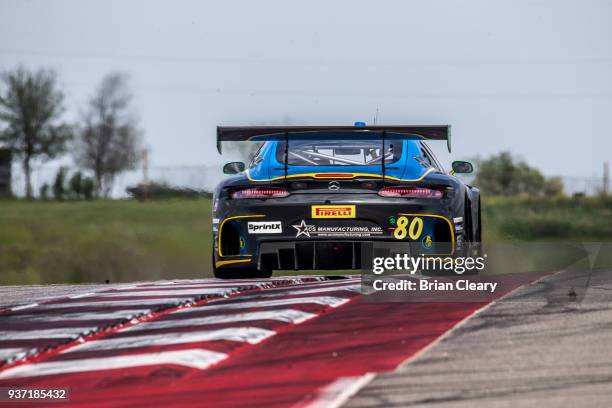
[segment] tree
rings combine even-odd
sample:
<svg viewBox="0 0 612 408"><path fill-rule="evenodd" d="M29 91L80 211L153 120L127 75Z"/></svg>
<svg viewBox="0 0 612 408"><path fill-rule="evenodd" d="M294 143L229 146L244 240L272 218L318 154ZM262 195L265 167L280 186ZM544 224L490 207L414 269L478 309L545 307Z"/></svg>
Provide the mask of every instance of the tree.
<svg viewBox="0 0 612 408"><path fill-rule="evenodd" d="M81 191L82 189L83 197L87 200L91 200L93 199L94 187L94 182L92 178L90 177L84 177L82 180Z"/></svg>
<svg viewBox="0 0 612 408"><path fill-rule="evenodd" d="M81 189L83 192L83 198L84 196L86 200L91 200L93 199L94 187L94 182L92 178L90 177L85 177L83 178L83 182L81 185Z"/></svg>
<svg viewBox="0 0 612 408"><path fill-rule="evenodd" d="M72 196L76 199L81 199L82 194L82 190L83 180L82 173L79 171L75 172L69 181L70 191Z"/></svg>
<svg viewBox="0 0 612 408"><path fill-rule="evenodd" d="M484 194L508 196L517 195L542 196L553 196L563 193L563 184L561 179L557 177L547 178L537 169L529 166L526 162L514 158L510 152L501 152L500 154L491 156L487 159L481 160L476 160L478 167L478 171L474 180L473 184L477 186L482 190Z"/></svg>
<svg viewBox="0 0 612 408"><path fill-rule="evenodd" d="M65 187L66 167L60 167L57 172L56 175L53 186L53 192L54 198L58 201L63 201L65 194Z"/></svg>
<svg viewBox="0 0 612 408"><path fill-rule="evenodd" d="M76 163L80 166L93 171L96 185L96 194L106 196L110 193L116 175L123 171L133 169L138 165L141 150L140 135L136 120L131 112L131 94L128 88L126 75L118 73L113 73L108 75L103 79L96 92L90 100L87 112L83 115L83 125L78 129L74 152Z"/></svg>
<svg viewBox="0 0 612 408"><path fill-rule="evenodd" d="M564 186L562 179L559 177L551 177L547 179L547 181L544 190L544 194L547 196L557 196L563 194Z"/></svg>
<svg viewBox="0 0 612 408"><path fill-rule="evenodd" d="M49 189L49 185L46 183L44 183L40 188L39 195L41 200L47 200L48 198Z"/></svg>
<svg viewBox="0 0 612 408"><path fill-rule="evenodd" d="M15 156L21 159L25 175L26 193L27 198L32 198L31 171L31 162L35 159L47 160L52 159L64 152L66 145L72 134L71 127L64 123L60 123L60 119L63 113L63 92L58 88L56 72L40 68L37 72L29 71L21 66L14 70L5 72L0 75L0 85L5 89L0 89L0 121L4 122L6 126L0 133L0 141L4 141L12 151Z"/></svg>

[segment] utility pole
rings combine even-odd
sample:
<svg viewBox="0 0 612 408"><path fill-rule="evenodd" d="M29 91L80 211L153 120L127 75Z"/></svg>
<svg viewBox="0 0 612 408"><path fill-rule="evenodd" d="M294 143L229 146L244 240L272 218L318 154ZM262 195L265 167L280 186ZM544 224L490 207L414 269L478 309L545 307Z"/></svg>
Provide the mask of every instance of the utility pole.
<svg viewBox="0 0 612 408"><path fill-rule="evenodd" d="M149 156L148 149L146 148L144 149L143 150L143 180L142 185L143 193L143 199L147 199L148 198L149 182Z"/></svg>
<svg viewBox="0 0 612 408"><path fill-rule="evenodd" d="M607 161L604 162L603 184L603 196L607 196L609 191L610 177L610 163Z"/></svg>
<svg viewBox="0 0 612 408"><path fill-rule="evenodd" d="M144 148L146 149L143 149L143 184L148 185L149 183L149 158L148 149Z"/></svg>

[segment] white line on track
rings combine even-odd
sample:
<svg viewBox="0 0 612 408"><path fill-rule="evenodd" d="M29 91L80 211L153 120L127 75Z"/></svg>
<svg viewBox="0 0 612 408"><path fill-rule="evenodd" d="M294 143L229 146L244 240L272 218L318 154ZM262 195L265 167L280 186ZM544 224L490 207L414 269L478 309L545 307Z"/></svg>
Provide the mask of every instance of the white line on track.
<svg viewBox="0 0 612 408"><path fill-rule="evenodd" d="M219 279L189 280L166 281L162 281L137 285L138 288L144 288L166 287L171 285L180 286L200 285L205 286L238 286L242 287L247 286L266 286L281 282L289 282L291 285L324 282L329 281L323 276L318 276L314 277L309 275L304 275L303 276L277 277L264 280L258 279L244 279L228 281Z"/></svg>
<svg viewBox="0 0 612 408"><path fill-rule="evenodd" d="M6 319L10 319L10 323L45 322L69 322L83 320L87 321L89 320L126 319L144 313L148 312L152 309L129 309L110 312L106 311L59 314L52 314L48 315L42 314L28 314L11 316L7 316Z"/></svg>
<svg viewBox="0 0 612 408"><path fill-rule="evenodd" d="M344 290L354 292L360 292L361 288L361 284L350 284L352 285L332 286L322 288L302 289L291 290L284 292L284 294L291 295L300 294L304 294L317 293L317 291L321 292L342 291Z"/></svg>
<svg viewBox="0 0 612 408"><path fill-rule="evenodd" d="M225 283L229 285L228 281L210 279L208 280L189 280L167 281L161 281L136 285L136 287L140 288L163 287L173 285L177 286L192 285L209 285L217 283ZM235 280L231 282L236 282Z"/></svg>
<svg viewBox="0 0 612 408"><path fill-rule="evenodd" d="M3 348L5 349L0 349L0 360L4 360L11 357L15 356L19 354L24 353L28 350L20 348Z"/></svg>
<svg viewBox="0 0 612 408"><path fill-rule="evenodd" d="M302 283L298 285L292 285L288 286L280 287L269 288L268 290L281 289L286 289L287 287L300 288L306 288L323 287L343 285L353 284L357 283L361 283L361 279L345 279L341 280L321 281L314 282L310 282Z"/></svg>
<svg viewBox="0 0 612 408"><path fill-rule="evenodd" d="M170 298L146 299L111 300L111 301L101 300L85 302L66 302L40 305L40 309L76 308L91 307L123 306L136 307L146 305L173 305L188 301L190 298Z"/></svg>
<svg viewBox="0 0 612 408"><path fill-rule="evenodd" d="M239 298L242 300L277 297L281 298L298 295L305 295L323 293L341 291L347 291L359 293L361 292L361 285L340 285L342 286L325 287L308 289L288 290L281 290L277 289L268 291L264 291L256 294L244 295Z"/></svg>
<svg viewBox="0 0 612 408"><path fill-rule="evenodd" d="M95 295L97 293L91 292L87 293L86 293L69 296L70 299L77 299L86 297Z"/></svg>
<svg viewBox="0 0 612 408"><path fill-rule="evenodd" d="M96 296L105 298L110 297L134 297L151 296L194 295L222 295L229 292L227 288L203 288L201 289L193 289L171 290L140 291L121 291L102 293L98 293Z"/></svg>
<svg viewBox="0 0 612 408"><path fill-rule="evenodd" d="M256 344L275 334L275 331L252 327L235 327L222 329L206 331L147 334L135 336L94 340L83 343L64 352L69 353L76 351L103 350L153 346L179 344L208 341L221 340L226 340L240 342L245 342L251 344Z"/></svg>
<svg viewBox="0 0 612 408"><path fill-rule="evenodd" d="M281 287L274 287L265 289L263 292L275 292L287 290L309 290L318 288L323 289L335 287L342 287L354 285L359 285L362 283L359 281L345 281L339 282L336 281L332 282L320 282L289 286Z"/></svg>
<svg viewBox="0 0 612 408"><path fill-rule="evenodd" d="M372 373L368 373L357 377L342 377L323 388L315 399L305 404L303 403L299 403L293 407L324 408L338 408L345 404L351 396L355 394L376 376Z"/></svg>
<svg viewBox="0 0 612 408"><path fill-rule="evenodd" d="M361 288L361 285L342 285L344 286L339 286L320 288L291 290L273 293L265 293L260 294L245 296L241 297L242 299L254 297L262 297L285 296L298 295L320 293L338 291L343 291L360 292Z"/></svg>
<svg viewBox="0 0 612 408"><path fill-rule="evenodd" d="M202 370L226 358L227 354L199 349L186 349L188 350L166 351L157 353L135 354L100 358L80 359L76 365L74 361L55 361L26 364L10 368L0 373L0 378L13 378L59 374L114 369L123 369L131 367L169 364L190 367Z"/></svg>
<svg viewBox="0 0 612 408"><path fill-rule="evenodd" d="M217 288L234 287L236 288L241 287L262 287L271 286L273 282L263 282L259 281L243 282L243 283L234 281L230 282L222 281L224 282L195 283L193 284L183 284L178 283L174 286L179 287L185 287L194 286L204 288L212 288L219 287ZM148 290L153 289L168 290L172 290L171 284L164 284L162 285L145 285L129 288L117 288L116 291L131 290Z"/></svg>
<svg viewBox="0 0 612 408"><path fill-rule="evenodd" d="M17 311L26 309L38 306L38 303L31 303L33 304L22 305L13 307L9 310L13 311Z"/></svg>
<svg viewBox="0 0 612 408"><path fill-rule="evenodd" d="M228 315L218 315L195 318L186 318L178 320L174 319L149 322L145 322L131 327L124 331L135 331L155 329L162 329L184 327L188 327L201 325L263 320L273 320L295 324L299 324L316 316L315 314L291 309L283 309L281 310L257 311L258 312L239 313Z"/></svg>
<svg viewBox="0 0 612 408"><path fill-rule="evenodd" d="M296 304L315 304L333 307L337 307L349 301L349 299L329 296L323 296L319 297L306 297L257 301L237 302L217 304L219 303L210 303L195 307L177 310L176 313L182 313L199 312L211 310L227 309L229 310L234 309L277 306Z"/></svg>
<svg viewBox="0 0 612 408"><path fill-rule="evenodd" d="M335 286L360 283L360 280L348 280L344 281L315 282L301 283L295 283L287 285L273 285L269 282L249 283L242 284L236 283L220 283L208 285L199 285L192 287L186 286L168 287L170 286L158 287L143 287L131 288L129 291L145 293L158 290L166 293L170 293L176 290L192 290L221 289L225 288L238 289L259 288L267 290L281 290L289 288L309 288ZM119 288L114 291L119 292L126 291L126 288Z"/></svg>
<svg viewBox="0 0 612 408"><path fill-rule="evenodd" d="M62 338L72 338L92 330L97 327L76 327L74 328L67 328L41 329L14 331L0 331L0 340L14 340L37 339Z"/></svg>

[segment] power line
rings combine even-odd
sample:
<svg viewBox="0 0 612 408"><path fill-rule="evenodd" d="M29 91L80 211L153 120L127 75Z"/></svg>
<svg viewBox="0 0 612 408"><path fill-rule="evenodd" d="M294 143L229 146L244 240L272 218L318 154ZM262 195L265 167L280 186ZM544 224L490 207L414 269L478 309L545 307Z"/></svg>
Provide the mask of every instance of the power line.
<svg viewBox="0 0 612 408"><path fill-rule="evenodd" d="M133 54L129 55L99 55L70 52L53 52L30 50L0 49L0 55L18 55L40 57L84 59L160 61L174 63L231 64L263 64L286 65L382 65L392 66L397 65L423 66L432 65L437 66L441 65L446 66L456 65L465 66L481 65L485 66L494 65L575 65L584 64L593 65L612 64L612 58L599 57L567 58L534 58L496 59L492 58L484 59L459 59L437 58L392 59L383 57L335 59L315 57L310 58L290 56L281 58L259 57L217 57Z"/></svg>

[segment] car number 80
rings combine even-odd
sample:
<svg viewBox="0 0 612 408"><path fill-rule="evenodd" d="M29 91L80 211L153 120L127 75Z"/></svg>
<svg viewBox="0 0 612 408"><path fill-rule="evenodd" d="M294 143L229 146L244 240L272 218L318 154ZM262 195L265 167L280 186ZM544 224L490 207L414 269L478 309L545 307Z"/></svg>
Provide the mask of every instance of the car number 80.
<svg viewBox="0 0 612 408"><path fill-rule="evenodd" d="M410 220L406 216L402 216L397 219L397 226L394 232L394 237L399 240L401 240L409 236L410 239L415 240L419 239L422 233L423 227L423 220L419 217L415 217Z"/></svg>

